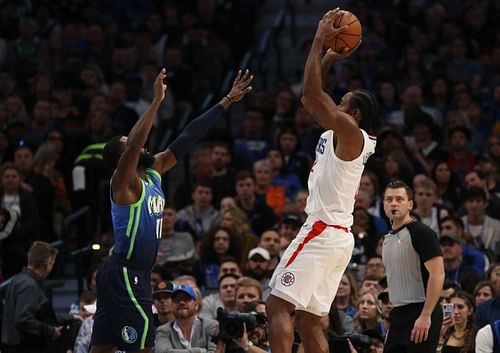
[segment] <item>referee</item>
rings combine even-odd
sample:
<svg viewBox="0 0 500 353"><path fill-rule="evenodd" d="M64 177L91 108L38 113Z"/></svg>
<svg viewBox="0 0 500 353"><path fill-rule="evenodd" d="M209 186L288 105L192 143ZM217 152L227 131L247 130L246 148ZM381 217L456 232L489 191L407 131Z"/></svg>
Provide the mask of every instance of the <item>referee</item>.
<svg viewBox="0 0 500 353"><path fill-rule="evenodd" d="M387 185L384 194L384 210L392 225L391 230L384 238L382 255L384 264L386 268L389 297L394 306L390 316L390 326L384 349L384 353L435 353L438 342L443 316L441 308L438 303L445 276L443 259L438 239L434 231L427 226L411 217L410 212L413 206L413 193L410 187L401 181L393 181Z"/></svg>

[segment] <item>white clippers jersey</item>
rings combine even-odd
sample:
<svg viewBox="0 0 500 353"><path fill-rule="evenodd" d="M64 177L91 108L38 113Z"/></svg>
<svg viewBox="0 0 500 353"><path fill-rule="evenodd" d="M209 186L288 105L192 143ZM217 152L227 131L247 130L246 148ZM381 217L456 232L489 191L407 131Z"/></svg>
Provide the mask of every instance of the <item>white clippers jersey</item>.
<svg viewBox="0 0 500 353"><path fill-rule="evenodd" d="M308 180L309 195L305 211L311 217L321 220L329 225L337 225L350 228L353 222L353 218L352 214L354 209L355 198L359 185L364 166L371 155L375 152L376 138L370 136L363 130L361 130L364 140L364 145L361 154L355 159L351 161L344 161L338 158L335 154L333 142L333 138L334 134L333 130L327 130L321 136L316 147L316 158L311 169Z"/></svg>

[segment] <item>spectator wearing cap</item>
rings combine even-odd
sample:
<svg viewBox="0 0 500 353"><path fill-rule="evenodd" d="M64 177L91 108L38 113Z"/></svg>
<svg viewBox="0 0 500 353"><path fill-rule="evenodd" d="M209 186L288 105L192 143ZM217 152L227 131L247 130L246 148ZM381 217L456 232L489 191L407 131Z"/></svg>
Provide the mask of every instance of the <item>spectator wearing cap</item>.
<svg viewBox="0 0 500 353"><path fill-rule="evenodd" d="M468 288L472 291L476 284L481 278L481 274L476 272L471 266L463 261L462 254L462 242L458 234L450 233L441 235L439 239L441 250L443 254L445 273L445 278L461 285L464 289Z"/></svg>
<svg viewBox="0 0 500 353"><path fill-rule="evenodd" d="M486 215L485 211L487 204L485 189L473 187L466 190L464 197L464 206L467 214L461 218L464 224L465 231L471 234L479 248L490 252L490 254L495 254L497 244L500 238L500 221Z"/></svg>
<svg viewBox="0 0 500 353"><path fill-rule="evenodd" d="M479 170L474 170L467 173L464 178L466 190L472 188L479 188L483 189L486 197L486 203L485 214L496 219L500 219L500 197L493 193L491 193L488 187L488 181L487 177L484 173Z"/></svg>
<svg viewBox="0 0 500 353"><path fill-rule="evenodd" d="M297 235L299 230L303 223L298 215L292 213L288 213L282 215L281 221L278 229L281 239L281 253L283 253L288 246Z"/></svg>
<svg viewBox="0 0 500 353"><path fill-rule="evenodd" d="M446 234L458 234L462 242L462 257L463 261L469 264L479 274L483 275L489 266L489 259L484 253L476 248L471 235L465 233L463 221L459 217L453 216L447 216L441 220L440 227L441 231L441 235Z"/></svg>
<svg viewBox="0 0 500 353"><path fill-rule="evenodd" d="M152 293L154 310L155 308L157 312L153 314L154 324L156 328L174 319L174 315L172 311L172 301L171 297L175 286L173 282L169 281L161 281L154 287Z"/></svg>
<svg viewBox="0 0 500 353"><path fill-rule="evenodd" d="M263 232L260 237L259 243L259 247L266 249L270 254L271 258L269 265L269 271L273 271L279 262L280 258L281 243L281 239L280 235L276 229L270 229Z"/></svg>
<svg viewBox="0 0 500 353"><path fill-rule="evenodd" d="M256 280L260 283L262 294L262 299L266 300L270 293L269 282L271 273L270 268L271 255L270 255L269 251L261 247L256 247L250 251L248 255L248 259L246 265L245 275Z"/></svg>
<svg viewBox="0 0 500 353"><path fill-rule="evenodd" d="M181 285L172 292L172 308L175 319L158 327L155 340L155 353L215 353L216 345L212 340L212 336L215 335L218 325L217 321L202 318L197 316L199 305L194 288L188 285Z"/></svg>
<svg viewBox="0 0 500 353"><path fill-rule="evenodd" d="M237 281L240 277L239 275L231 273L222 275L219 279L219 285L218 292L209 295L203 298L202 303L202 309L200 313L200 317L215 320L217 319L217 308L222 307L227 312L236 311L236 295L235 290Z"/></svg>

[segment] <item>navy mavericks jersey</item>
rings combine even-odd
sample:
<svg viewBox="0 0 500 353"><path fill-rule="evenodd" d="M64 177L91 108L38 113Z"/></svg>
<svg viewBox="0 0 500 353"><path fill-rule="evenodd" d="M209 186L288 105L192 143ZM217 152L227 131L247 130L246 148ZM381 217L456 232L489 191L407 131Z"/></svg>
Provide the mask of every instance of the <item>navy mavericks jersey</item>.
<svg viewBox="0 0 500 353"><path fill-rule="evenodd" d="M161 186L161 176L156 170L149 168L146 171L146 180L141 180L142 184L142 190L141 195L138 201L129 205L116 205L111 196L112 210L111 209L115 243L112 253L116 254L133 263L141 265L152 266L155 261L159 244L161 238L163 209L165 204L165 198Z"/></svg>

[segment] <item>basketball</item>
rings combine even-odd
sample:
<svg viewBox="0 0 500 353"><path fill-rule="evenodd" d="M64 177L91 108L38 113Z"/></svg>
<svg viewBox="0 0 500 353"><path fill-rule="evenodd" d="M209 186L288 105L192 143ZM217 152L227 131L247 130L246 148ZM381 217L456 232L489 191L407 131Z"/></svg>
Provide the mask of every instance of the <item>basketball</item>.
<svg viewBox="0 0 500 353"><path fill-rule="evenodd" d="M343 11L344 13L334 22L334 27L337 28L344 26L348 26L344 31L340 33L335 37L331 39L327 40L325 44L329 47L338 52L342 52L347 47L350 51L357 46L361 40L362 36L362 27L360 22L356 16L352 13L347 11Z"/></svg>

